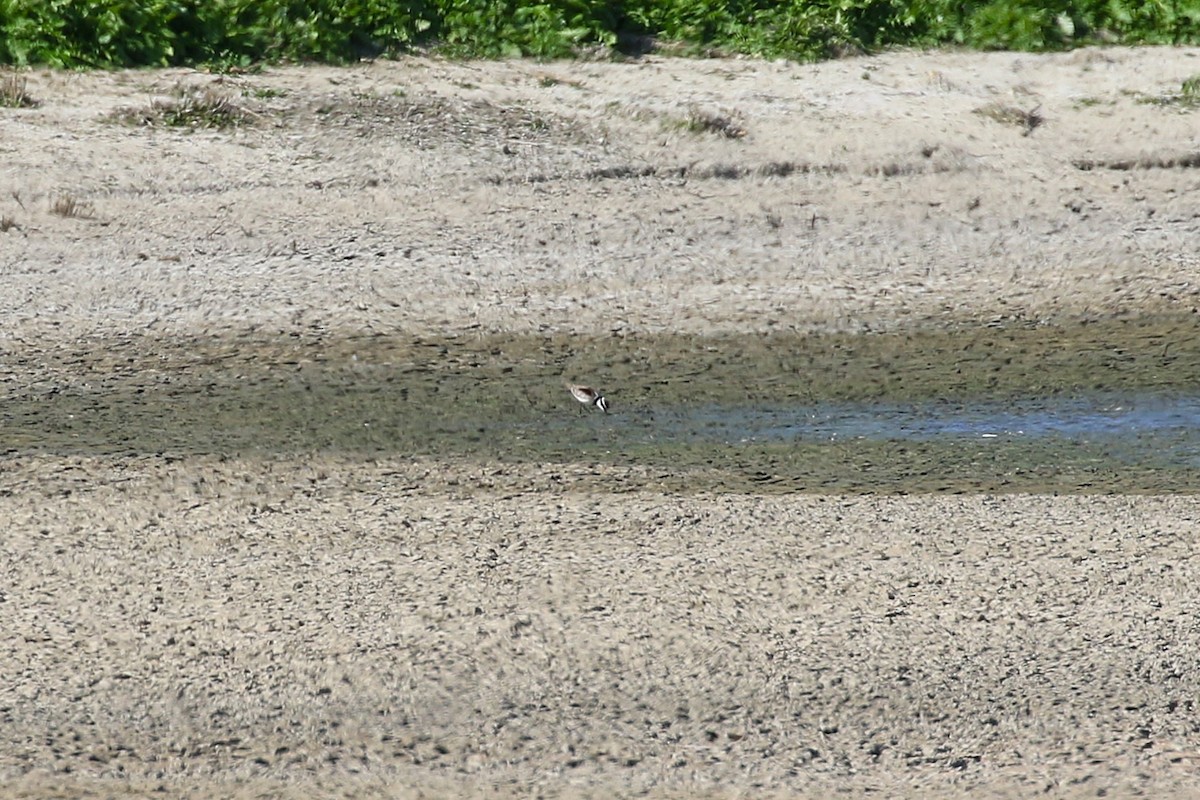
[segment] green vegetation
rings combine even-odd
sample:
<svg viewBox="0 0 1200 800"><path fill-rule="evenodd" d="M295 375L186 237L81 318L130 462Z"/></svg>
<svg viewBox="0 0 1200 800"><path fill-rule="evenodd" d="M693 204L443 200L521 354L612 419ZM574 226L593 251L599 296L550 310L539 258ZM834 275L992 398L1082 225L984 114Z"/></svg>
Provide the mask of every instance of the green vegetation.
<svg viewBox="0 0 1200 800"><path fill-rule="evenodd" d="M1043 50L1100 42L1145 43L1192 43L1200 41L1200 0L739 0L411 0L0 0L0 63L62 67L106 67L196 64L225 69L285 60L338 62L428 48L453 56L502 56L567 57L593 51L638 52L657 47L692 54L736 52L765 57L815 59L897 45L954 44L980 48Z"/></svg>

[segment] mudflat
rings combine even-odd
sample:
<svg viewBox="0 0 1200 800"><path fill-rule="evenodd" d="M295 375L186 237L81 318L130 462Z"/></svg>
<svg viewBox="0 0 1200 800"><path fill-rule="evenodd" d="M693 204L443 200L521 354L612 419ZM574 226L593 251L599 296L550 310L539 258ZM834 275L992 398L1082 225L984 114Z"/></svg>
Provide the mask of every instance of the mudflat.
<svg viewBox="0 0 1200 800"><path fill-rule="evenodd" d="M671 409L857 401L951 402L1088 391L1194 393L1200 370L1200 237L1196 117L1180 85L1200 71L1200 49L1115 47L1052 55L901 52L813 65L650 58L624 63L452 62L422 59L217 75L185 70L20 74L34 106L0 109L0 527L0 786L13 797L808 797L881 795L891 797L1193 797L1200 785L1200 599L1194 553L1200 514L1195 471L1122 468L1100 455L863 443L677 443L663 433ZM582 414L563 384L592 382L608 394L613 414Z"/></svg>

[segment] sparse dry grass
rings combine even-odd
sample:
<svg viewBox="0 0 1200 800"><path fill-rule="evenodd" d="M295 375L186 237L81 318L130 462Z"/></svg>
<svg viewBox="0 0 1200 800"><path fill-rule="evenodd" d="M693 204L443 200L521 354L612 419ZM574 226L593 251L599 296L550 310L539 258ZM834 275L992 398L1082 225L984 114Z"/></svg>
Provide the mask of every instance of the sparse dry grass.
<svg viewBox="0 0 1200 800"><path fill-rule="evenodd" d="M19 226L13 217L6 214L0 217L0 233L6 233L14 229L19 229Z"/></svg>
<svg viewBox="0 0 1200 800"><path fill-rule="evenodd" d="M584 83L580 80L565 78L553 75L543 74L538 77L537 82L540 87L545 88L550 88L556 86L568 86L575 89L584 89Z"/></svg>
<svg viewBox="0 0 1200 800"><path fill-rule="evenodd" d="M1044 123L1044 118L1040 113L1040 105L1030 110L1024 110L1012 105L999 102L994 102L974 110L975 113L1003 124L1012 125L1023 128L1023 135L1027 136L1035 129Z"/></svg>
<svg viewBox="0 0 1200 800"><path fill-rule="evenodd" d="M1139 97L1139 101L1146 104L1177 108L1181 110L1189 111L1200 108L1200 75L1194 75L1181 83L1180 91L1161 95Z"/></svg>
<svg viewBox="0 0 1200 800"><path fill-rule="evenodd" d="M210 87L203 89L179 86L175 89L170 99L156 99L147 106L136 108L121 108L109 115L110 121L139 126L160 126L186 128L225 128L247 123L251 120L252 114L235 103L231 95L221 90Z"/></svg>
<svg viewBox="0 0 1200 800"><path fill-rule="evenodd" d="M52 214L66 218L91 218L94 214L94 209L91 204L80 200L73 195L65 194L56 196L49 207Z"/></svg>
<svg viewBox="0 0 1200 800"><path fill-rule="evenodd" d="M27 90L27 79L15 73L6 72L0 80L0 107L17 108L31 108L40 105L39 101L32 97Z"/></svg>
<svg viewBox="0 0 1200 800"><path fill-rule="evenodd" d="M685 118L675 121L673 126L689 132L698 134L711 133L732 139L744 138L748 132L746 128L738 123L730 116L700 109L694 107Z"/></svg>
<svg viewBox="0 0 1200 800"><path fill-rule="evenodd" d="M249 97L257 99L272 99L285 97L289 94L287 90L274 87L256 87L254 88L244 88L241 93L245 97Z"/></svg>
<svg viewBox="0 0 1200 800"><path fill-rule="evenodd" d="M445 98L425 94L409 96L403 93L380 94L372 92L362 92L349 95L341 93L327 95L311 112L326 125L350 125L369 136L375 136L385 129L389 137L410 142L421 149L429 149L439 142L476 147L485 143L510 147L519 143L558 142L576 144L592 141L592 132L572 119L534 110L519 104L500 104L472 98Z"/></svg>

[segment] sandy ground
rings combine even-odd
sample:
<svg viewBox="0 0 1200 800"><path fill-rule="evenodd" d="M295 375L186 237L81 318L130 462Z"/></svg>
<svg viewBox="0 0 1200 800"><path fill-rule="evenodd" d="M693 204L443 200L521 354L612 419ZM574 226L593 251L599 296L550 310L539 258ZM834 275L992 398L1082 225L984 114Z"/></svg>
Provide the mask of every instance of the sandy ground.
<svg viewBox="0 0 1200 800"><path fill-rule="evenodd" d="M422 60L217 76L187 71L25 75L38 107L0 110L0 619L0 783L7 797L777 797L1195 796L1200 789L1200 607L1195 549L1200 507L1194 496L766 496L622 491L628 471L582 463L535 466L316 455L303 459L80 455L5 444L3 397L62 391L103 379L72 374L57 353L112 345L166 359L190 337L458 336L487 331L599 334L872 330L1198 312L1198 118L1170 100L1200 67L1196 49L1100 49L1057 55L901 53L817 65L650 59L634 63L451 63ZM217 130L112 123L110 114L150 120L174 90L221 92L247 114L241 127Z"/></svg>

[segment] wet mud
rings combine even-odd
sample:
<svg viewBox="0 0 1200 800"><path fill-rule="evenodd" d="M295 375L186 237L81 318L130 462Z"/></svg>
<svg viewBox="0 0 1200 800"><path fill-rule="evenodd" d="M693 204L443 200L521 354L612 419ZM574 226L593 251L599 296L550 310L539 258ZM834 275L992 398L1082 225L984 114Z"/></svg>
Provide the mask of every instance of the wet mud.
<svg viewBox="0 0 1200 800"><path fill-rule="evenodd" d="M1115 451L1108 442L1071 437L1018 437L969 441L911 436L899 424L894 436L843 438L805 435L802 419L787 438L704 436L696 411L717 408L729 413L852 402L868 409L899 403L919 404L936 416L938 404L986 403L996 408L1016 399L1029 410L1064 396L1135 392L1166 397L1194 391L1200 371L1200 322L1195 317L1150 315L1039 324L1025 322L868 334L589 337L498 335L437 338L297 336L211 339L134 337L39 352L14 352L0 431L0 449L9 454L289 456L310 453L389 457L404 455L534 463L575 462L651 467L656 486L678 491L1061 491L1181 492L1200 488L1198 461L1187 456L1138 462ZM568 380L595 383L607 394L613 413L600 414L577 405L563 386Z"/></svg>

